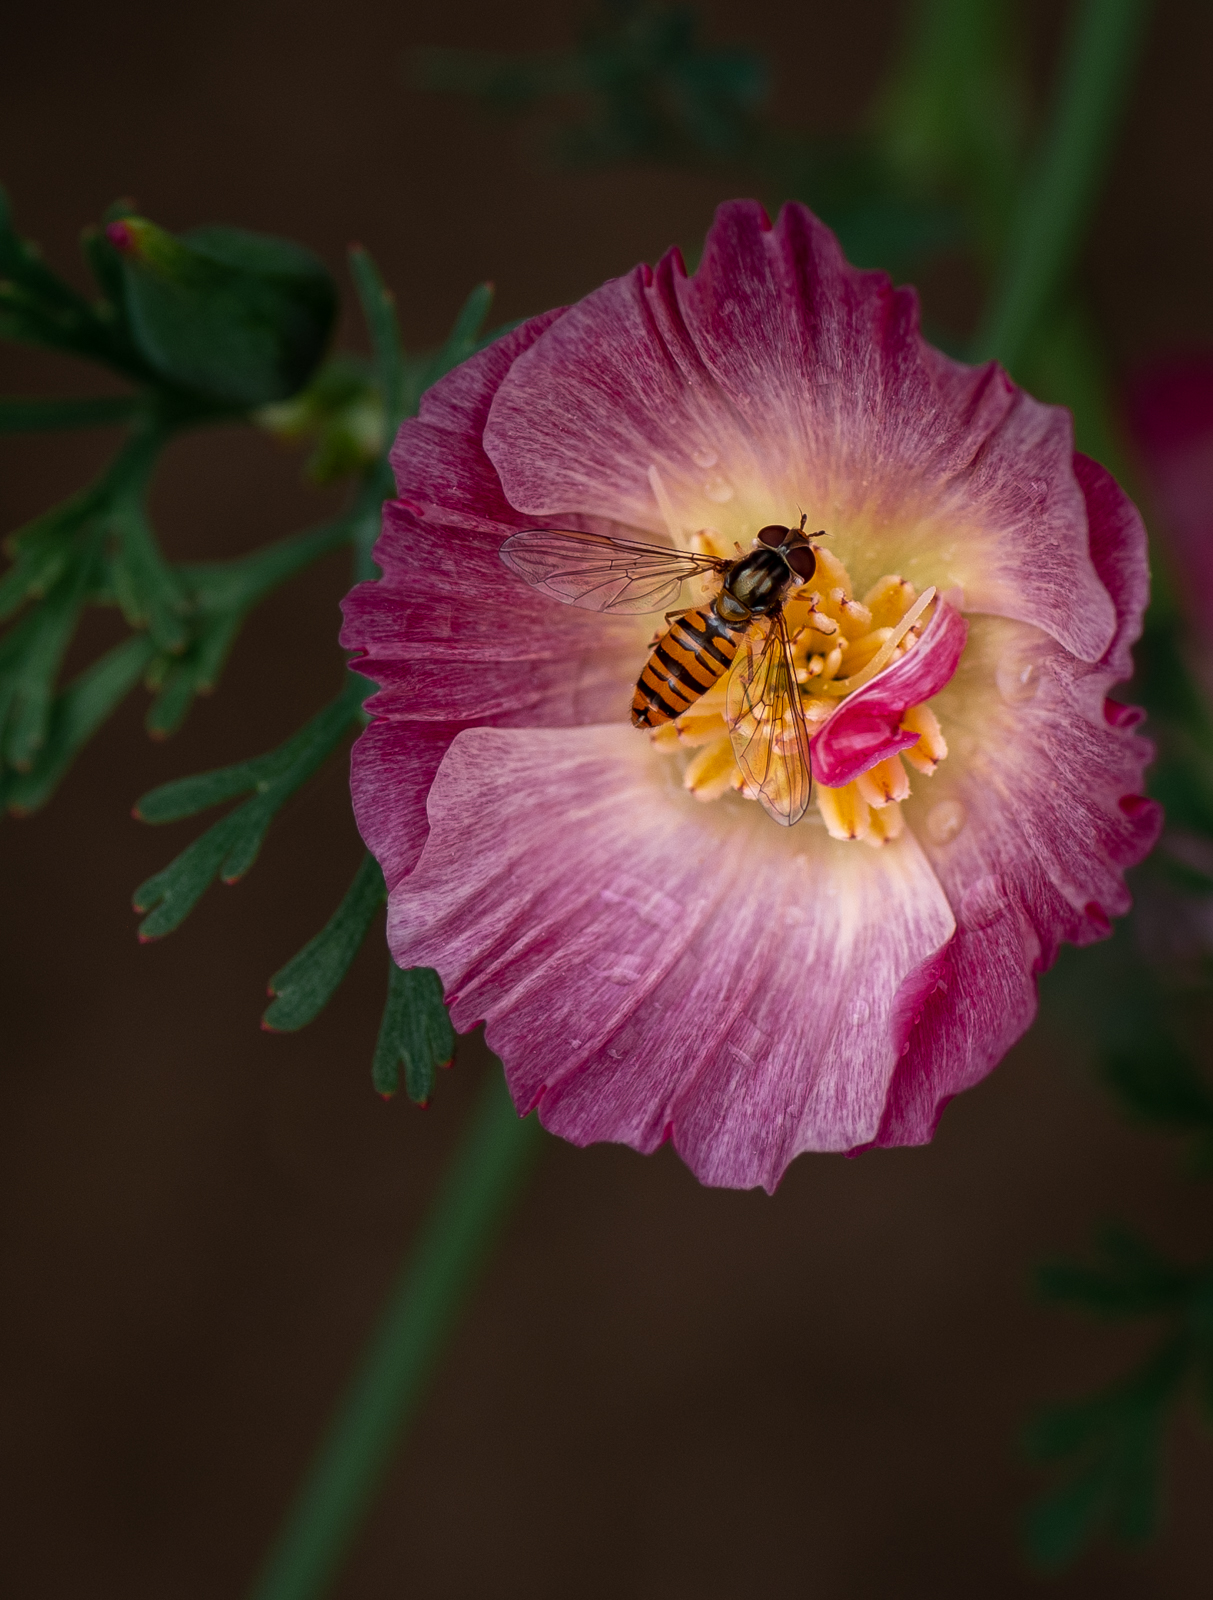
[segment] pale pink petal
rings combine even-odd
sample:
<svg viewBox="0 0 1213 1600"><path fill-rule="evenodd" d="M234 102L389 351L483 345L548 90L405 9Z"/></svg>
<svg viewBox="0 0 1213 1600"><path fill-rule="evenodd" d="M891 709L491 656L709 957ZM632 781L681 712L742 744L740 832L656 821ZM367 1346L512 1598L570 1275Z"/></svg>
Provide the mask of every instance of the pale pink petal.
<svg viewBox="0 0 1213 1600"><path fill-rule="evenodd" d="M484 1019L488 1043L502 1058L520 1111L538 1103L544 1124L578 1143L615 1138L647 1151L668 1137L704 1182L773 1188L789 1161L803 1149L845 1149L874 1137L913 1005L954 927L948 907L916 843L908 838L877 852L836 843L813 825L785 831L740 797L701 807L680 788L669 763L627 727L568 731L474 729L458 736L443 764L429 798L430 835L417 868L394 890L389 909L389 942L399 964L437 966L461 1031Z"/></svg>
<svg viewBox="0 0 1213 1600"><path fill-rule="evenodd" d="M708 525L746 543L763 521L792 521L802 507L812 527L823 527L861 587L894 569L921 587L962 588L965 609L1032 621L1084 659L1100 659L1114 630L1111 608L1088 555L1083 500L1071 469L1072 433L1068 412L1034 402L995 367L968 369L932 351L919 337L915 295L845 264L833 235L800 206L787 206L774 230L752 202L721 207L695 277L687 278L678 253L604 286L564 315L513 364L491 404L484 441L512 506L540 518L571 508L657 530L664 526L650 475L653 467L687 529Z"/></svg>
<svg viewBox="0 0 1213 1600"><path fill-rule="evenodd" d="M848 696L810 742L814 778L828 787L844 786L882 760L917 743L918 734L902 732L899 725L905 711L930 699L951 680L963 651L968 626L948 604L940 602L918 645L863 687Z"/></svg>

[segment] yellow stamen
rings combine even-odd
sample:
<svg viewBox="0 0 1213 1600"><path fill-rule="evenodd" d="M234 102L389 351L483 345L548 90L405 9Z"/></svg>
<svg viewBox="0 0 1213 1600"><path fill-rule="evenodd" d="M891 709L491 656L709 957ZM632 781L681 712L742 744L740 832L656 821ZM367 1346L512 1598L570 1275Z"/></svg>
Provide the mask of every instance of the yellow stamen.
<svg viewBox="0 0 1213 1600"><path fill-rule="evenodd" d="M730 738L726 736L704 746L688 765L683 778L684 787L694 794L697 799L705 802L719 798L733 786L735 777L738 773Z"/></svg>
<svg viewBox="0 0 1213 1600"><path fill-rule="evenodd" d="M841 626L844 633L849 640L857 640L872 629L872 615L867 607L849 599L843 598L838 603Z"/></svg>
<svg viewBox="0 0 1213 1600"><path fill-rule="evenodd" d="M871 812L868 804L859 793L854 783L835 789L818 784L815 790L818 808L831 837L843 841L855 840L865 837L870 830Z"/></svg>
<svg viewBox="0 0 1213 1600"><path fill-rule="evenodd" d="M857 602L845 565L829 551L818 545L814 588L803 587L790 595L784 609L805 725L811 738L838 710L841 699L870 683L889 663L915 648L925 629L937 590L931 586L920 597L911 583L895 574L885 575ZM685 788L699 801L712 801L734 788L751 799L758 799L738 768L725 711L731 672L727 672L681 717L650 732L654 746L662 751L693 750L682 777ZM899 837L905 828L900 805L910 796L910 777L899 755L883 760L842 788L814 784L815 801L829 836L840 841L861 840L875 849ZM900 728L917 735L916 743L902 753L913 770L929 775L947 755L947 745L934 712L925 704L908 709L901 717ZM790 712L781 727L764 729L775 752L789 754L797 736ZM725 535L705 527L689 541L696 550L727 552ZM732 732L742 738L758 733L763 713L756 707ZM664 498L664 486L655 470L650 477L657 500Z"/></svg>
<svg viewBox="0 0 1213 1600"><path fill-rule="evenodd" d="M902 753L912 766L921 773L931 775L948 753L948 748L935 713L925 703L906 710L901 720L901 728L919 733L918 743Z"/></svg>
<svg viewBox="0 0 1213 1600"><path fill-rule="evenodd" d="M815 587L827 594L834 590L841 590L842 597L849 600L853 595L851 580L846 568L836 555L824 546L819 544L814 546L816 557L816 569L813 576Z"/></svg>
<svg viewBox="0 0 1213 1600"><path fill-rule="evenodd" d="M841 646L836 646L825 656L820 678L823 685L833 681L841 667L843 658Z"/></svg>
<svg viewBox="0 0 1213 1600"><path fill-rule="evenodd" d="M853 675L867 666L892 635L892 629L881 629L849 642L843 646L843 657L849 672Z"/></svg>
<svg viewBox="0 0 1213 1600"><path fill-rule="evenodd" d="M870 610L874 627L894 626L911 606L916 598L914 586L898 575L887 575L878 581L864 597L864 603Z"/></svg>
<svg viewBox="0 0 1213 1600"><path fill-rule="evenodd" d="M870 806L879 809L908 798L910 791L908 776L898 757L894 755L885 759L861 775L856 781L860 793Z"/></svg>
<svg viewBox="0 0 1213 1600"><path fill-rule="evenodd" d="M900 621L869 663L855 675L832 683L826 692L840 697L861 688L889 663L897 646L937 594L933 585L919 599L906 615Z"/></svg>
<svg viewBox="0 0 1213 1600"><path fill-rule="evenodd" d="M871 810L869 817L869 829L863 836L863 842L873 847L878 847L900 836L904 828L904 823L900 809L896 803L879 810Z"/></svg>

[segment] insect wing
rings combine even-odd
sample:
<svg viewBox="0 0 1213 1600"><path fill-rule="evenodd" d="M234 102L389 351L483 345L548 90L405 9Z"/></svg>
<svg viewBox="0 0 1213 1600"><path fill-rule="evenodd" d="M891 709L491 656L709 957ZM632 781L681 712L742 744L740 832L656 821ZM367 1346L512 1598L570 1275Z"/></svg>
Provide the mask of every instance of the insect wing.
<svg viewBox="0 0 1213 1600"><path fill-rule="evenodd" d="M597 534L554 530L526 530L510 536L499 550L502 562L524 581L563 602L599 612L634 613L662 610L678 597L683 583L696 576L722 570L725 563L711 556Z"/></svg>
<svg viewBox="0 0 1213 1600"><path fill-rule="evenodd" d="M786 624L781 614L769 621L765 633L755 628L746 637L727 688L726 713L736 759L750 791L774 819L787 827L799 821L808 809L812 787L809 743Z"/></svg>

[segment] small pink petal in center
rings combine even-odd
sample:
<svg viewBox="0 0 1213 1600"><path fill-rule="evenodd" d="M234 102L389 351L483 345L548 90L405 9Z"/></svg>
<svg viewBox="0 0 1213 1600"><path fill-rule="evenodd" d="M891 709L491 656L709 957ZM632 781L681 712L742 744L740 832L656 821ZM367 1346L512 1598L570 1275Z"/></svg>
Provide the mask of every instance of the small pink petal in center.
<svg viewBox="0 0 1213 1600"><path fill-rule="evenodd" d="M941 600L920 642L866 685L847 698L811 740L812 771L817 781L829 788L841 788L883 760L917 743L918 733L900 728L903 713L938 693L954 676L968 634L967 624L953 608Z"/></svg>

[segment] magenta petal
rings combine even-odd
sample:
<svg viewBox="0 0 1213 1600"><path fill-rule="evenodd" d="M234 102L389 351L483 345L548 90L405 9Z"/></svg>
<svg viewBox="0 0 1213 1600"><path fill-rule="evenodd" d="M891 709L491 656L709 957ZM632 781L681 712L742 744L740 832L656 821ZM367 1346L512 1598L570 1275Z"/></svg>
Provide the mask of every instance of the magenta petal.
<svg viewBox="0 0 1213 1600"><path fill-rule="evenodd" d="M436 512L441 520L479 528L518 527L525 524L504 495L496 472L485 454L481 438L492 398L513 364L563 313L557 309L527 321L446 375L423 396L418 417L405 420L390 453L400 496L424 513ZM375 549L376 558L387 571L390 564Z"/></svg>
<svg viewBox="0 0 1213 1600"><path fill-rule="evenodd" d="M1033 401L997 367L968 368L933 351L920 337L915 294L845 263L835 237L800 205L788 205L773 229L759 205L738 201L720 208L695 276L688 278L676 253L604 286L566 313L515 362L493 401L483 437L511 505L542 517L572 508L655 529L662 525L648 472L654 466L691 527L721 523L731 538L761 520L792 520L797 506L838 538L843 560L850 528L865 551L873 538L896 538L895 561L879 561L869 576L899 569L919 587L964 588L964 609L1029 620L1086 661L1102 657L1114 628L1111 606L1090 562L1081 495L1072 471L1072 428L1068 412Z"/></svg>
<svg viewBox="0 0 1213 1600"><path fill-rule="evenodd" d="M374 715L450 723L521 721L556 725L626 719L642 652L634 620L602 616L558 604L510 576L499 559L500 535L425 521L400 502L387 503L376 555L385 568L384 579L357 585L345 598L342 643L357 652L357 669L381 687L366 705Z"/></svg>
<svg viewBox="0 0 1213 1600"><path fill-rule="evenodd" d="M1150 580L1145 529L1139 511L1108 471L1090 458L1076 452L1073 467L1086 504L1092 560L1113 604L1116 616L1116 631L1100 664L1107 671L1109 684L1127 680L1134 672L1131 649L1141 635L1143 614L1149 597Z"/></svg>
<svg viewBox="0 0 1213 1600"><path fill-rule="evenodd" d="M976 623L956 680L941 696L940 719L949 727L948 696L957 693L957 720L965 711L987 730L981 761L966 772L951 758L930 781L929 804L961 805L968 821L952 841L934 843L927 801L912 819L957 915L958 929L899 1066L877 1142L885 1145L927 1142L948 1099L985 1076L1029 1026L1037 1011L1035 976L1052 962L1063 939L1082 944L1107 936L1110 918L1129 909L1122 873L1150 851L1161 828L1161 808L1139 794L1152 747L1134 733L1133 707L1119 707L1109 716L1108 690L1131 672L1130 646L1137 637L1148 584L1144 530L1135 508L1103 468L1080 456L1074 466L1087 503L1093 562L1116 607L1117 629L1103 662L1094 667L1075 660L1039 636L989 620ZM994 688L1001 659L1031 666L1040 687L1030 697L1007 704Z"/></svg>
<svg viewBox="0 0 1213 1600"><path fill-rule="evenodd" d="M362 838L381 866L390 892L415 865L429 832L426 805L429 790L439 766L459 728L440 724L376 721L364 730L351 752L351 792L355 819Z"/></svg>
<svg viewBox="0 0 1213 1600"><path fill-rule="evenodd" d="M830 788L841 788L882 760L917 743L918 734L901 731L900 722L906 710L922 703L941 691L955 673L968 632L966 623L948 604L940 602L918 645L849 697L815 735L811 743L812 766L815 779Z"/></svg>
<svg viewBox="0 0 1213 1600"><path fill-rule="evenodd" d="M628 727L573 730L468 730L453 743L430 793L430 837L416 869L391 895L388 936L397 962L437 966L461 1031L484 1019L488 1043L502 1058L518 1108L538 1106L545 1125L578 1143L614 1138L648 1151L668 1137L705 1183L773 1188L791 1158L804 1149L844 1149L874 1137L906 1030L905 1001L954 930L950 912L918 847L909 837L879 852L836 844L819 829L783 830L742 799L702 807L679 788L665 760Z"/></svg>
<svg viewBox="0 0 1213 1600"><path fill-rule="evenodd" d="M1158 810L1139 793L1149 746L1132 731L1138 713L1109 696L1129 672L1148 584L1141 519L1105 472L1073 454L1068 414L1030 399L998 367L965 368L921 341L914 293L847 265L832 234L796 205L773 228L757 205L723 206L692 278L677 253L606 286L569 311L532 320L434 385L392 450L399 488L376 551L385 576L348 596L343 641L379 688L351 767L356 817L390 884L389 939L397 961L438 967L461 1029L483 1019L518 1104L575 1143L611 1138L648 1151L669 1139L705 1183L773 1187L795 1154L928 1139L946 1098L987 1073L1035 1013L1035 977L1063 941L1099 938L1129 902L1122 875L1157 835ZM813 742L817 778L836 787L913 740L899 726L907 707L931 701L953 752L902 804L906 832L880 850L829 839L815 814L785 830L736 793L701 805L681 787L681 762L623 724L648 626L557 604L506 572L497 555L507 534L526 525L686 534L711 526L726 546L805 511L862 589L888 571L948 594L916 648L843 704Z"/></svg>

